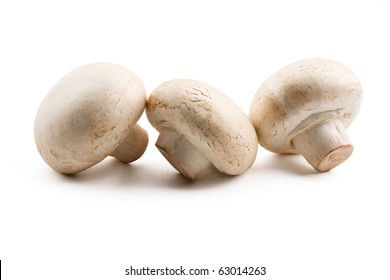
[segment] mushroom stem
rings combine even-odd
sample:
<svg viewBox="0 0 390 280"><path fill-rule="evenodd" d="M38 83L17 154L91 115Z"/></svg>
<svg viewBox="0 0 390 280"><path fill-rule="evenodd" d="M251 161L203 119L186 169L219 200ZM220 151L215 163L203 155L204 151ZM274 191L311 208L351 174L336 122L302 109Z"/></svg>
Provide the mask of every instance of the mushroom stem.
<svg viewBox="0 0 390 280"><path fill-rule="evenodd" d="M302 154L309 163L319 172L325 172L330 170L345 161L352 153L353 149L343 124L337 117L326 122L322 123L303 131L295 136L292 140L292 142L298 152Z"/></svg>
<svg viewBox="0 0 390 280"><path fill-rule="evenodd" d="M160 134L156 142L156 146L162 154L175 169L188 179L192 180L196 177L202 173L203 174L212 169L213 169L213 166L207 158L201 154L197 148L186 139L183 135L178 133L174 130L169 128L165 128L159 132Z"/></svg>
<svg viewBox="0 0 390 280"><path fill-rule="evenodd" d="M136 160L142 156L146 149L148 142L148 135L146 131L142 127L137 124L135 124L121 144L111 153L111 156L116 158L120 161L125 163L129 163Z"/></svg>

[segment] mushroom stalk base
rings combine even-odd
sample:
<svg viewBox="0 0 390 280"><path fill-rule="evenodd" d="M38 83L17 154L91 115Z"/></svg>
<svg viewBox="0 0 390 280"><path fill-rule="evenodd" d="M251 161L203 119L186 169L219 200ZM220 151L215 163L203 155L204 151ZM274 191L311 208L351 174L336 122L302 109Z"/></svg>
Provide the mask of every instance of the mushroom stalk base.
<svg viewBox="0 0 390 280"><path fill-rule="evenodd" d="M322 123L303 131L295 136L292 140L296 150L303 155L308 162L319 172L325 172L332 169L346 160L353 152L353 147L351 144L342 122L339 119L335 118L323 123Z"/></svg>
<svg viewBox="0 0 390 280"><path fill-rule="evenodd" d="M146 149L148 142L148 135L146 131L142 127L137 124L135 124L129 133L121 144L112 152L110 156L112 156L125 163L129 163L134 161L138 159L142 156Z"/></svg>
<svg viewBox="0 0 390 280"><path fill-rule="evenodd" d="M182 135L178 133L172 129L166 128L161 131L156 143L156 146L162 154L175 169L188 179L192 180L196 178L198 175L202 174L202 175L213 169L213 166L207 158L202 155L196 147L192 144Z"/></svg>

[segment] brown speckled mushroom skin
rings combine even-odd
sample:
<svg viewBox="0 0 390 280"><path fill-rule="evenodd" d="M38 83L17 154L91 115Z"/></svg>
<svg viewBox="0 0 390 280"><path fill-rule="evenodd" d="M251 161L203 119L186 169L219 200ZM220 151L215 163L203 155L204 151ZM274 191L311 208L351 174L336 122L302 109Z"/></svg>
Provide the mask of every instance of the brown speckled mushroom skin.
<svg viewBox="0 0 390 280"><path fill-rule="evenodd" d="M54 85L42 102L36 115L34 131L35 139L38 150L47 164L60 173L70 174L82 171L96 164L112 153L121 161L130 162L140 157L146 149L148 138L146 131L135 125L145 108L146 100L146 94L143 84L136 75L121 66L109 63L94 63L79 67L66 75Z"/></svg>
<svg viewBox="0 0 390 280"><path fill-rule="evenodd" d="M261 85L251 104L249 116L256 130L259 142L264 147L272 152L285 154L302 153L311 165L318 171L328 171L347 159L352 152L353 148L345 131L354 119L360 108L362 97L362 92L360 81L352 71L340 63L330 60L317 58L299 61L289 65L274 74Z"/></svg>
<svg viewBox="0 0 390 280"><path fill-rule="evenodd" d="M237 175L242 173L252 165L255 159L257 151L257 138L253 126L246 115L224 94L207 84L199 81L187 79L179 79L164 83L155 89L149 97L147 104L147 116L152 125L160 132L160 137L156 144L164 155L173 166L187 178L194 179L209 163L221 172L231 175Z"/></svg>

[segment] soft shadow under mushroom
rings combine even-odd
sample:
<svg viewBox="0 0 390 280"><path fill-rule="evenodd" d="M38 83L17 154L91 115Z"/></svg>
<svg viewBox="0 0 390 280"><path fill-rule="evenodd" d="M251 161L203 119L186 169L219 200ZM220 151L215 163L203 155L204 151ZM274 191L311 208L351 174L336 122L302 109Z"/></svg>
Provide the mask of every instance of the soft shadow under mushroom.
<svg viewBox="0 0 390 280"><path fill-rule="evenodd" d="M201 189L226 185L226 181L233 181L236 176L229 176L216 171L200 177L195 181L189 180L173 170L158 167L158 165L153 165L147 166L140 164L125 164L113 158L105 160L97 166L76 174L69 175L65 175L53 172L57 176L63 181L82 186L106 187L113 188L117 187L124 188L135 188L139 187L154 188L169 188L179 190L190 190Z"/></svg>
<svg viewBox="0 0 390 280"><path fill-rule="evenodd" d="M303 175L309 175L318 174L315 170L309 167L302 158L297 155L288 155L272 154L264 163L261 167L262 171L263 169L267 170L268 169L280 171L286 173L291 173Z"/></svg>

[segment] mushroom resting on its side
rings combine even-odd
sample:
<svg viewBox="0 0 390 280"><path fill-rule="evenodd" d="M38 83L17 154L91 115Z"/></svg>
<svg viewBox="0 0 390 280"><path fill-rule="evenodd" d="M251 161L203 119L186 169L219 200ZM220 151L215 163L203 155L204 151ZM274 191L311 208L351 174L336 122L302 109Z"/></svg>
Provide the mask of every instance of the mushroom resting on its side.
<svg viewBox="0 0 390 280"><path fill-rule="evenodd" d="M163 83L152 92L148 99L146 112L150 123L161 133L155 145L168 161L183 175L189 179L193 179L201 173L205 174L207 170L215 168L221 172L231 175L237 175L242 173L252 165L255 159L258 145L255 131L247 116L226 96L216 89L200 81L184 79L179 79Z"/></svg>
<svg viewBox="0 0 390 280"><path fill-rule="evenodd" d="M263 147L273 152L282 154L301 153L305 158L317 171L324 172L332 169L344 161L351 155L353 148L345 130L351 123L357 114L362 100L362 92L359 80L350 69L335 61L323 59L308 59L291 64L277 72L262 84L252 102L249 116L256 130L259 142Z"/></svg>
<svg viewBox="0 0 390 280"><path fill-rule="evenodd" d="M145 151L148 141L148 136L145 130L136 124L144 110L146 101L146 94L143 84L135 74L121 66L109 63L94 63L79 67L66 75L51 89L42 102L36 115L34 131L36 144L41 155L47 164L60 173L70 174L82 171L96 164L109 155L114 156L119 160L128 163L140 158Z"/></svg>

